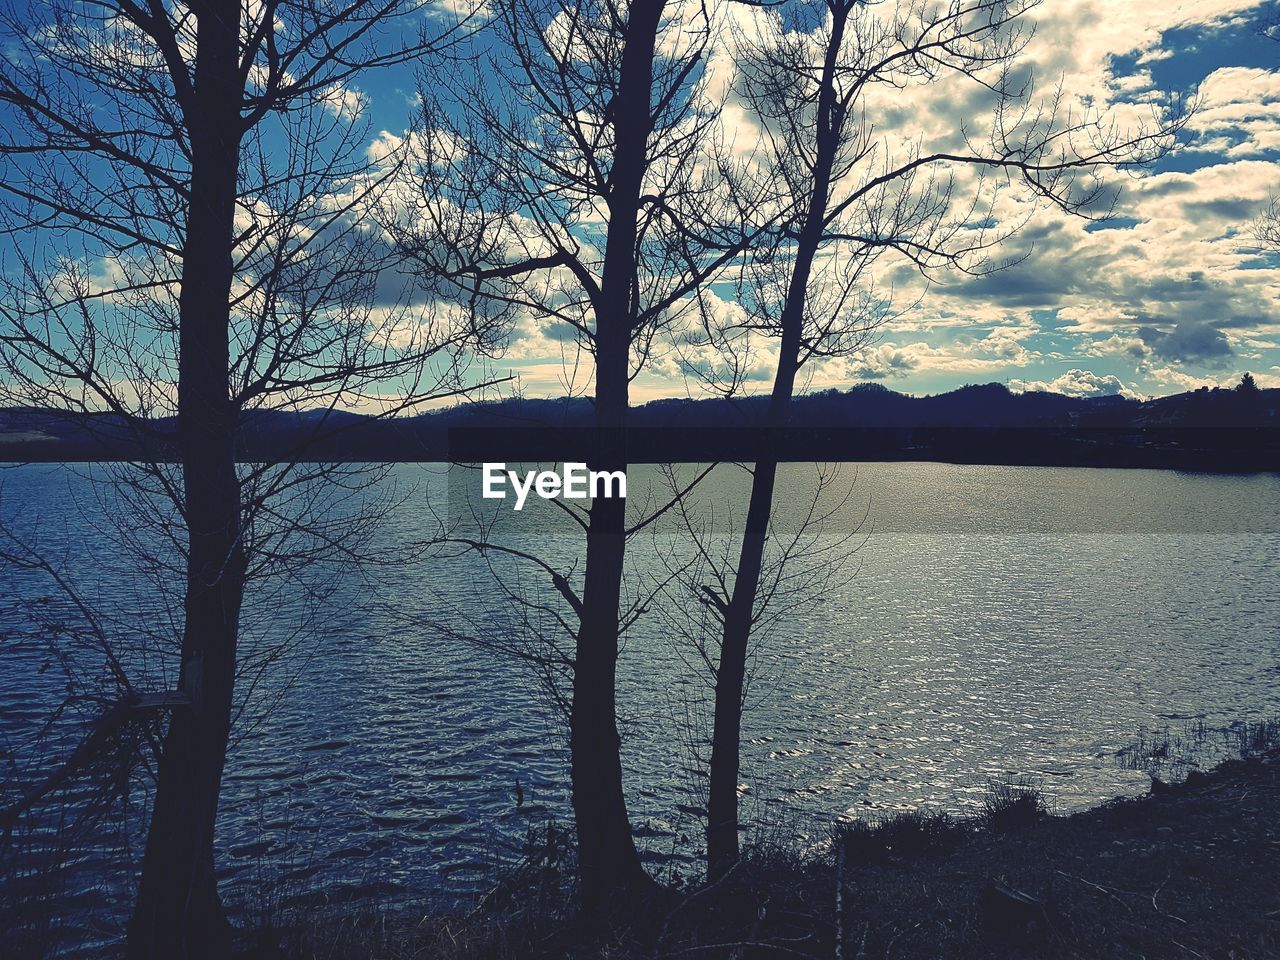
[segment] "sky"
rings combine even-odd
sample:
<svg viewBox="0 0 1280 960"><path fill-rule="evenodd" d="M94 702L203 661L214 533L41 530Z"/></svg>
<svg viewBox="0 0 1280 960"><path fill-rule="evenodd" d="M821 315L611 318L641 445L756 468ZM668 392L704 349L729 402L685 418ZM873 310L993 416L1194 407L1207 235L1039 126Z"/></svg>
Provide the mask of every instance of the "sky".
<svg viewBox="0 0 1280 960"><path fill-rule="evenodd" d="M1280 255L1260 247L1256 221L1280 194L1280 43L1261 34L1261 24L1280 14L1277 0L1044 0L1031 14L1035 30L1017 65L1034 73L1040 97L1061 87L1061 110L1114 119L1120 129L1130 129L1176 101L1196 106L1171 153L1147 168L1106 173L1107 187L1118 191L1112 219L1101 223L1073 217L1048 204L1001 200L1023 226L993 256L1014 265L982 276L935 270L927 279L903 261L883 257L872 274L879 290L893 290L895 315L859 353L808 365L803 389L847 388L866 381L911 394L937 394L970 383L1002 382L1015 391L1046 390L1077 396L1153 396L1236 382L1248 370L1262 386L1280 386ZM990 95L972 83L947 81L924 88L878 89L865 102L877 136L884 144L919 144L922 150L955 146L961 129L980 130L990 117ZM370 159L404 136L419 103L419 72L409 64L364 73L351 86L336 88L322 107L367 136ZM514 375L514 388L532 397L588 391L590 364L565 364L565 331L546 319L520 316L492 373ZM703 395L674 350L650 361L632 383L632 401ZM738 69L727 29L713 41L707 67L711 89L731 89ZM775 343L761 343L751 362L744 389L768 390ZM766 6L710 0L719 25L773 15ZM732 95L723 120L726 127L749 132L753 120ZM473 0L436 0L429 9L454 11ZM732 309L732 289L714 287L724 309ZM886 11L908 0L887 0L871 8ZM701 5L700 0L668 0L670 6ZM976 182L960 175L960 194Z"/></svg>
<svg viewBox="0 0 1280 960"><path fill-rule="evenodd" d="M1122 189L1111 221L1099 225L1041 208L1000 254L1022 262L984 278L939 274L928 287L905 267L892 274L900 300L920 301L884 329L863 354L815 366L805 384L809 389L844 388L869 380L912 394L938 393L969 383L1001 382L1016 390L1044 389L1083 397L1119 393L1143 397L1237 382L1246 369L1264 386L1280 386L1280 260L1259 249L1254 223L1280 189L1280 44L1259 35L1259 22L1275 5L1233 0L1047 0L1036 13L1036 33L1025 55L1042 87L1060 81L1068 94L1124 118L1179 96L1198 105L1174 152L1148 169L1114 176ZM530 323L500 365L517 374L527 395L559 395L565 389L559 344ZM975 122L966 109L973 101L958 91L935 91L922 110L887 110L880 126L891 133L896 122L903 134ZM408 71L382 74L363 92L375 131L398 132L415 84ZM655 363L633 383L633 401L699 394L674 363ZM768 388L768 364L752 382Z"/></svg>
<svg viewBox="0 0 1280 960"><path fill-rule="evenodd" d="M940 285L924 301L917 321L888 332L855 371L907 392L935 392L966 382L999 381L1015 389L1046 389L1079 395L1125 392L1144 397L1233 382L1247 369L1263 384L1280 387L1280 329L1277 325L1278 263L1259 250L1252 224L1280 187L1280 46L1257 35L1257 18L1266 6L1246 3L1050 2L1036 40L1058 53L1068 85L1106 86L1117 102L1178 93L1198 100L1198 109L1174 153L1125 185L1112 222L1097 226L1042 210L1016 242L1034 242L1025 263L986 279Z"/></svg>

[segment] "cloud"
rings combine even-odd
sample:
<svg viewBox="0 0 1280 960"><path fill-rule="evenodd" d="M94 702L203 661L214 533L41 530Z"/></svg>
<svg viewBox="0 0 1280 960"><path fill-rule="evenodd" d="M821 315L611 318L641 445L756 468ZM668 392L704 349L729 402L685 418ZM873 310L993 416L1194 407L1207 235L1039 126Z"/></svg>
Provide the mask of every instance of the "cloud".
<svg viewBox="0 0 1280 960"><path fill-rule="evenodd" d="M1047 392L1073 397L1121 396L1137 399L1141 396L1114 375L1100 375L1087 370L1071 369L1050 382L1011 380L1008 387L1016 392Z"/></svg>
<svg viewBox="0 0 1280 960"><path fill-rule="evenodd" d="M368 106L368 96L356 89L339 84L333 84L319 93L318 98L325 108L337 118L351 123L360 118Z"/></svg>
<svg viewBox="0 0 1280 960"><path fill-rule="evenodd" d="M983 338L965 337L940 345L920 341L903 345L888 343L882 344L846 362L845 378L850 381L900 378L913 374L939 372L965 376L995 376L1012 367L1024 367L1041 358L1040 354L1021 343L1021 339L1034 333L1034 329L1012 328L996 328Z"/></svg>
<svg viewBox="0 0 1280 960"><path fill-rule="evenodd" d="M905 377L918 369L919 361L910 351L893 345L881 345L851 363L849 370L850 380L875 380Z"/></svg>
<svg viewBox="0 0 1280 960"><path fill-rule="evenodd" d="M1223 332L1206 323L1182 321L1166 332L1147 326L1137 328L1137 336L1157 357L1178 362L1200 362L1217 365L1234 356L1234 352Z"/></svg>
<svg viewBox="0 0 1280 960"><path fill-rule="evenodd" d="M1128 358L1136 363L1145 362L1154 352L1150 345L1140 337L1114 334L1103 340L1097 340L1084 344L1081 352L1088 356L1097 357L1116 356Z"/></svg>
<svg viewBox="0 0 1280 960"><path fill-rule="evenodd" d="M1152 364L1226 367L1249 342L1273 342L1280 318L1280 269L1259 259L1251 224L1280 189L1280 166L1252 158L1280 139L1280 73L1243 67L1222 67L1211 72L1199 86L1203 107L1190 128L1200 167L1106 176L1111 187L1120 189L1115 221L1096 227L1041 207L1001 253L1027 256L1024 263L970 281L944 277L929 292L911 327L924 330L979 324L1010 315L1044 324L1039 336L1018 342L1043 353L1049 337L1060 357L1102 357L1128 365L1142 378ZM1066 0L1040 8L1037 37L1028 51L1043 78L1057 72L1065 77L1065 91L1094 98L1097 108L1126 118L1126 103L1150 92L1150 63L1184 56L1165 40L1170 29L1205 31L1236 22L1259 5L1255 2L1110 3ZM1221 156L1206 156L1205 144L1228 136ZM1118 70L1124 57L1136 57L1139 65L1126 75ZM911 281L908 270L893 275L903 291Z"/></svg>
<svg viewBox="0 0 1280 960"><path fill-rule="evenodd" d="M454 23L466 22L474 26L489 20L494 13L488 0L433 0L427 9L431 15L439 16Z"/></svg>
<svg viewBox="0 0 1280 960"><path fill-rule="evenodd" d="M1280 149L1280 72L1232 66L1214 70L1199 86L1200 106L1191 123L1195 138L1188 148L1193 151L1223 154L1231 158L1257 156Z"/></svg>
<svg viewBox="0 0 1280 960"><path fill-rule="evenodd" d="M1266 208L1273 192L1280 191L1280 169L1273 163L1241 159L1192 170L1147 174L1126 184L1115 222L1096 227L1041 209L1010 247L1027 251L1024 263L976 280L938 284L928 295L913 328L940 331L950 328L957 339L966 326L1012 319L1034 330L1017 341L1034 352L1049 353L1044 343L1052 337L1053 350L1064 359L1095 357L1126 366L1145 381L1152 366L1194 366L1223 370L1244 353L1271 363L1265 344L1276 342L1280 326L1280 268L1260 257L1252 232L1253 219Z"/></svg>
<svg viewBox="0 0 1280 960"><path fill-rule="evenodd" d="M1225 387L1234 385L1238 378L1229 376L1225 377L1209 377L1192 375L1184 371L1170 367L1154 368L1150 371L1150 379L1168 388L1173 388L1180 391L1188 391L1195 390L1201 387Z"/></svg>

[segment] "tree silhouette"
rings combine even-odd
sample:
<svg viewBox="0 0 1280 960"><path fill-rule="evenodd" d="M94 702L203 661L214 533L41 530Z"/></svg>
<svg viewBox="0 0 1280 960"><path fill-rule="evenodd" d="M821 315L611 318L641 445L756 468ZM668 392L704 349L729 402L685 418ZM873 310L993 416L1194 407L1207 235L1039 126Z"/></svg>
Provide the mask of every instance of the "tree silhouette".
<svg viewBox="0 0 1280 960"><path fill-rule="evenodd" d="M5 234L18 240L5 265L0 337L5 399L83 415L107 410L139 440L145 459L127 472L120 502L143 509L121 525L150 520L172 546L182 584L176 689L162 699L170 716L157 759L156 788L136 905L129 926L128 955L135 958L224 957L230 948L212 862L214 826L239 676L254 654L241 648L241 612L247 585L322 557L355 559L360 519L316 510L316 486L337 468L293 463L237 465L237 431L254 410L318 408L312 433L336 428L326 413L361 404L389 413L459 387L461 346L489 342L489 330L475 314L419 310L408 293L379 294L390 251L359 219L401 162L395 152L369 159L359 92L349 86L364 70L427 57L447 43L454 27L419 33L420 4L406 0L265 0L261 5L199 0L184 6L126 0L87 5L57 0L40 8L4 9L0 83ZM267 670L277 657L268 653L255 666ZM173 432L155 416L177 416ZM149 693L129 684L129 698Z"/></svg>
<svg viewBox="0 0 1280 960"><path fill-rule="evenodd" d="M1097 218L1108 214L1110 193L1098 171L1148 162L1168 149L1183 117L1175 112L1131 131L1118 130L1107 116L1074 113L1064 105L1061 90L1040 99L1030 79L1015 81L1017 62L1031 35L1024 23L1037 0L968 0L941 5L905 1L886 11L854 0L826 0L809 8L762 12L738 43L739 92L762 129L782 187L782 207L797 212L770 234L770 253L762 266L744 275L738 293L743 316L704 327L702 340L724 356L745 355L765 340L777 343L777 358L765 425L774 431L786 427L798 376L812 362L857 354L894 315L891 293L878 291L872 268L882 256L899 257L926 277L946 269L978 274L1012 264L991 261L988 253L1015 233L1027 216L1003 212L998 200L1011 189L1072 214ZM738 857L737 795L743 686L751 633L761 618L761 588L778 462L760 458L756 463L735 576L707 589L716 596L723 632L716 669L707 830L709 873L717 879ZM898 148L876 131L874 90L893 89L901 98L939 84L985 92L992 106L985 134L960 133L951 143L925 144L922 137ZM690 368L705 381L728 394L738 389L748 364L740 357L727 365ZM959 169L976 178L966 189L957 185Z"/></svg>
<svg viewBox="0 0 1280 960"><path fill-rule="evenodd" d="M480 58L470 76L432 75L425 84L418 189L402 208L389 214L389 226L428 275L454 282L466 295L568 330L564 349L569 391L591 391L595 432L589 460L593 470L624 470L630 384L668 330L698 306L698 293L718 274L738 262L773 210L759 202L764 187L751 181L749 163L734 155L719 126L721 100L705 83L704 63L713 23L707 8L672 8L663 0L573 0L565 3L506 0L498 5L497 52ZM623 789L614 692L619 640L629 618L622 599L626 542L646 521L627 526L626 504L619 498L597 498L584 515L573 514L587 540L581 583L572 583L530 555L523 557L548 573L575 624L568 670L572 786L583 902L592 910L649 886L632 839ZM497 542L471 538L471 548L513 554Z"/></svg>

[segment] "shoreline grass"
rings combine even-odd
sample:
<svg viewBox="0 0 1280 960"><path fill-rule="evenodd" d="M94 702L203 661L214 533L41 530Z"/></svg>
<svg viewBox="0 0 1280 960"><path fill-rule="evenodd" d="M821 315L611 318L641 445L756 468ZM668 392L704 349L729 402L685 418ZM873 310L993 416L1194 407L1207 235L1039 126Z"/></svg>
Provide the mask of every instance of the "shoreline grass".
<svg viewBox="0 0 1280 960"><path fill-rule="evenodd" d="M1205 773L1193 768L1180 784L1153 778L1151 793L1056 817L1033 782L992 782L982 813L968 820L922 810L837 825L828 848L817 853L779 842L749 846L739 867L715 886L673 891L619 914L605 931L583 929L572 910L572 851L566 847L528 861L467 913L425 914L389 909L310 918L299 927L262 933L245 955L264 960L480 960L695 958L809 957L848 960L974 960L980 958L1138 960L1167 957L1263 960L1280 956L1280 723L1241 725L1231 735L1240 755Z"/></svg>
<svg viewBox="0 0 1280 960"><path fill-rule="evenodd" d="M1144 960L1164 957L1263 960L1280 956L1280 721L1268 720L1213 730L1189 725L1182 733L1146 732L1116 760L1151 776L1151 792L1064 816L1056 816L1035 781L990 781L982 808L968 818L923 809L834 824L827 844L790 840L781 826L747 844L741 864L717 885L683 882L659 887L649 898L621 909L604 928L587 929L575 913L573 832L545 825L529 831L522 861L483 895L444 906L387 895L372 876L358 899L305 890L307 878L299 876L277 890L236 890L231 896L250 897L238 913L257 922L239 932L236 955L244 960L530 960L801 957L847 960L967 960L1013 958ZM14 925L9 955L33 959L66 954L69 945L55 925ZM27 917L17 885L7 885L0 920ZM73 951L73 956L115 956L107 938L99 949ZM1207 773L1199 766L1206 756L1230 757Z"/></svg>

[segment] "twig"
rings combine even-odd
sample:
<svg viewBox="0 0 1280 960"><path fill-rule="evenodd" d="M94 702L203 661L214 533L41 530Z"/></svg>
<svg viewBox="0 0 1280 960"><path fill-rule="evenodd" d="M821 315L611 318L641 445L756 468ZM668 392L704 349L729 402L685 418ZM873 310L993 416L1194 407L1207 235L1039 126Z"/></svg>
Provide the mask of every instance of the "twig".
<svg viewBox="0 0 1280 960"><path fill-rule="evenodd" d="M729 879L735 875L744 861L738 860L716 881L700 889L684 899L667 914L657 941L660 945L664 941L668 933L672 919L696 901L714 892L724 886Z"/></svg>
<svg viewBox="0 0 1280 960"><path fill-rule="evenodd" d="M815 955L767 941L743 941L691 946L676 951L671 955L679 955L716 950L739 950L747 949L771 951L792 956L804 957L810 960L816 960Z"/></svg>
<svg viewBox="0 0 1280 960"><path fill-rule="evenodd" d="M913 931L922 925L922 921L918 921L909 928L898 930L890 940L886 946L885 953L885 960L889 960L892 951L897 942L908 932Z"/></svg>
<svg viewBox="0 0 1280 960"><path fill-rule="evenodd" d="M1188 924L1186 920L1175 915L1165 913L1158 908L1157 899L1158 895L1167 884L1171 876L1171 873L1166 876L1164 881L1152 893L1151 900L1153 908L1157 914L1178 921L1184 925Z"/></svg>
<svg viewBox="0 0 1280 960"><path fill-rule="evenodd" d="M115 703L100 716L90 731L65 761L36 786L25 793L22 799L0 812L0 825L7 835L22 814L69 779L99 751L106 741L129 721L140 714L190 705L189 697L176 691L125 698Z"/></svg>
<svg viewBox="0 0 1280 960"><path fill-rule="evenodd" d="M1084 884L1110 897L1123 907L1131 914L1133 913L1132 907L1115 894L1113 890L1088 880L1082 877L1074 876L1061 871L1055 871L1060 875L1067 879L1076 881Z"/></svg>

